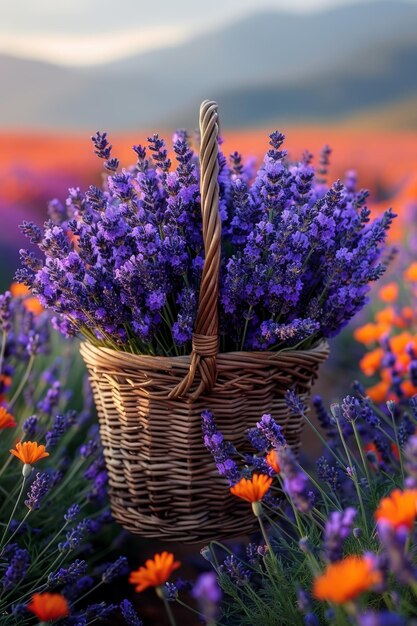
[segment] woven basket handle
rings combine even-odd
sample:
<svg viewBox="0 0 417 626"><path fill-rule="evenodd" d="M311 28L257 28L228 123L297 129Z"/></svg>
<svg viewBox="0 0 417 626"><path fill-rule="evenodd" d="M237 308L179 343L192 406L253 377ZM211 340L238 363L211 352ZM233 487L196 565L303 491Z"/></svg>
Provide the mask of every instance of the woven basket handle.
<svg viewBox="0 0 417 626"><path fill-rule="evenodd" d="M200 289L198 310L194 333L192 339L192 349L189 370L185 378L170 392L169 397L174 398L184 396L190 389L198 371L199 377L199 385L191 396L193 400L199 397L204 391L209 391L214 387L217 375L216 360L219 348L218 317L219 274L221 254L221 222L219 213L218 156L218 108L216 102L206 100L200 106L200 132L201 136L200 157L200 185L203 237L205 257Z"/></svg>

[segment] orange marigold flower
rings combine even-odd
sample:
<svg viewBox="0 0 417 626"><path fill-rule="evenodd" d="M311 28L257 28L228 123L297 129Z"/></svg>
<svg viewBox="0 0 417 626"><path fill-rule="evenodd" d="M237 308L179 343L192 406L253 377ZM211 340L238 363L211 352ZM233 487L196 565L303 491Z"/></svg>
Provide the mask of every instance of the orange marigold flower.
<svg viewBox="0 0 417 626"><path fill-rule="evenodd" d="M2 387L8 388L10 387L12 383L12 377L4 374L0 374L0 384L4 386Z"/></svg>
<svg viewBox="0 0 417 626"><path fill-rule="evenodd" d="M36 442L27 441L29 442L18 442L16 445L16 449L11 449L10 452L15 456L20 459L23 463L28 465L32 465L41 459L49 456L44 445L40 445Z"/></svg>
<svg viewBox="0 0 417 626"><path fill-rule="evenodd" d="M0 407L0 430L2 430L6 428L16 427L17 425L13 416L13 415L8 412L5 407L1 406Z"/></svg>
<svg viewBox="0 0 417 626"><path fill-rule="evenodd" d="M390 337L390 348L394 354L399 355L405 352L406 347L413 342L413 337L407 330L397 335Z"/></svg>
<svg viewBox="0 0 417 626"><path fill-rule="evenodd" d="M35 593L32 597L31 601L27 606L28 610L36 615L41 622L45 622L52 621L66 617L70 614L68 603L65 597L58 593L49 593Z"/></svg>
<svg viewBox="0 0 417 626"><path fill-rule="evenodd" d="M417 489L411 489L403 491L395 489L387 497L382 499L375 514L375 519L379 522L383 521L388 523L394 528L405 527L410 530L413 528L414 522L417 516Z"/></svg>
<svg viewBox="0 0 417 626"><path fill-rule="evenodd" d="M379 311L375 315L375 319L377 323L381 325L390 326L396 323L397 315L393 307L388 307Z"/></svg>
<svg viewBox="0 0 417 626"><path fill-rule="evenodd" d="M385 285L380 289L378 293L379 297L382 301L387 302L387 303L396 301L398 297L399 291L398 284L392 282Z"/></svg>
<svg viewBox="0 0 417 626"><path fill-rule="evenodd" d="M174 555L165 551L159 554L155 554L153 559L148 559L145 563L145 565L130 573L129 582L132 584L136 585L135 590L140 593L149 587L158 587L167 582L173 571L179 568L181 564L180 562L174 560Z"/></svg>
<svg viewBox="0 0 417 626"><path fill-rule="evenodd" d="M266 457L266 461L269 466L277 473L280 473L281 470L279 465L277 452L274 450L270 450L272 451L269 451Z"/></svg>
<svg viewBox="0 0 417 626"><path fill-rule="evenodd" d="M31 312L36 316L41 314L44 310L44 308L39 301L37 297L32 296L30 289L25 285L21 283L14 282L10 287L10 291L13 297L18 298L22 298L24 307L30 312Z"/></svg>
<svg viewBox="0 0 417 626"><path fill-rule="evenodd" d="M406 280L413 282L417 282L417 262L413 262L404 272L403 275Z"/></svg>
<svg viewBox="0 0 417 626"><path fill-rule="evenodd" d="M37 316L43 313L45 309L39 301L37 297L31 297L26 299L25 299L23 303L27 311L31 312L35 316Z"/></svg>
<svg viewBox="0 0 417 626"><path fill-rule="evenodd" d="M410 380L406 380L401 383L401 389L403 393L406 398L410 398L416 394L417 390L417 389Z"/></svg>
<svg viewBox="0 0 417 626"><path fill-rule="evenodd" d="M382 581L381 573L374 569L374 564L371 558L352 555L340 561L329 564L323 574L315 578L313 585L313 594L316 599L321 600L326 600L338 604L342 604L350 601L354 599L362 593L370 589Z"/></svg>
<svg viewBox="0 0 417 626"><path fill-rule="evenodd" d="M10 291L13 297L18 298L26 297L30 295L31 293L28 287L22 283L14 282L10 285Z"/></svg>
<svg viewBox="0 0 417 626"><path fill-rule="evenodd" d="M363 356L359 363L361 369L364 374L368 376L372 376L377 372L381 365L384 354L383 348L377 348L369 352Z"/></svg>
<svg viewBox="0 0 417 626"><path fill-rule="evenodd" d="M353 333L354 338L359 342L365 344L372 343L376 341L375 328L375 324L369 323L355 329Z"/></svg>
<svg viewBox="0 0 417 626"><path fill-rule="evenodd" d="M272 478L262 474L253 474L251 479L242 478L237 484L230 488L230 491L235 495L251 503L260 502L272 484Z"/></svg>
<svg viewBox="0 0 417 626"><path fill-rule="evenodd" d="M389 383L385 381L381 381L366 389L366 394L376 403L380 403L388 399L387 397L390 387Z"/></svg>

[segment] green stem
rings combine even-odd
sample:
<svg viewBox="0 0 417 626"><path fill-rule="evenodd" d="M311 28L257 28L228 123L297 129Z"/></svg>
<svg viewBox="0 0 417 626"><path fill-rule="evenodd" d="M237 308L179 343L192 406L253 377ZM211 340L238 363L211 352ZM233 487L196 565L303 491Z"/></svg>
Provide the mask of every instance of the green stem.
<svg viewBox="0 0 417 626"><path fill-rule="evenodd" d="M371 485L371 481L367 460L366 460L360 436L357 429L354 421L353 420L352 425L354 434L357 445L361 458L369 487Z"/></svg>
<svg viewBox="0 0 417 626"><path fill-rule="evenodd" d="M33 364L35 359L35 355L31 355L28 364L26 371L11 400L8 404L9 408L12 408L15 403L19 397L26 384L28 380L33 367Z"/></svg>
<svg viewBox="0 0 417 626"><path fill-rule="evenodd" d="M26 479L25 475L22 478L22 482L20 490L16 501L11 514L5 530L3 534L2 538L0 542L0 547L2 547L6 536L13 518L16 511L24 490Z"/></svg>
<svg viewBox="0 0 417 626"><path fill-rule="evenodd" d="M2 373L2 369L5 352L7 336L7 331L3 330L2 335L2 340L0 354L0 374Z"/></svg>
<svg viewBox="0 0 417 626"><path fill-rule="evenodd" d="M176 626L176 622L170 606L165 596L164 591L162 587L157 587L156 590L157 595L161 598L164 604L165 609L168 616L169 620L171 626Z"/></svg>

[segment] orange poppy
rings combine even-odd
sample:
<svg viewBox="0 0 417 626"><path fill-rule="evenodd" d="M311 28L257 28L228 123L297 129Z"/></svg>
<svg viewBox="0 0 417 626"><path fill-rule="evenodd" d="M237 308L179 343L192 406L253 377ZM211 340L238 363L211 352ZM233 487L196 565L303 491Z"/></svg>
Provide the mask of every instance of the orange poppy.
<svg viewBox="0 0 417 626"><path fill-rule="evenodd" d="M24 443L18 442L16 445L16 449L11 449L10 452L15 456L20 459L23 463L28 465L32 465L41 459L49 456L44 445L39 445L35 442L22 442Z"/></svg>
<svg viewBox="0 0 417 626"><path fill-rule="evenodd" d="M58 593L35 593L32 597L31 602L27 605L27 609L36 615L41 622L47 622L52 621L66 617L70 614L68 603L65 597Z"/></svg>
<svg viewBox="0 0 417 626"><path fill-rule="evenodd" d="M382 301L387 302L387 303L396 301L398 297L399 291L398 284L392 282L385 285L380 289L378 293L379 297Z"/></svg>
<svg viewBox="0 0 417 626"><path fill-rule="evenodd" d="M395 489L387 497L382 499L375 514L375 519L379 522L384 521L396 529L400 527L405 527L410 530L414 527L414 522L417 516L417 489L411 489L403 491Z"/></svg>
<svg viewBox="0 0 417 626"><path fill-rule="evenodd" d="M374 564L371 558L352 555L340 561L329 564L323 574L315 578L313 585L313 594L316 599L321 600L326 600L338 604L342 604L350 601L354 599L362 593L369 590L382 581L381 573L374 569Z"/></svg>
<svg viewBox="0 0 417 626"><path fill-rule="evenodd" d="M274 450L270 450L267 455L266 457L266 461L269 466L277 473L280 473L281 470L279 465L277 452Z"/></svg>
<svg viewBox="0 0 417 626"><path fill-rule="evenodd" d="M413 282L417 282L417 262L413 262L404 272L403 275L406 280Z"/></svg>
<svg viewBox="0 0 417 626"><path fill-rule="evenodd" d="M376 348L363 356L359 363L360 368L365 375L370 376L374 375L380 367L384 354L383 348Z"/></svg>
<svg viewBox="0 0 417 626"><path fill-rule="evenodd" d="M390 338L390 348L394 354L399 355L403 353L409 344L413 344L413 337L407 330L401 333Z"/></svg>
<svg viewBox="0 0 417 626"><path fill-rule="evenodd" d="M230 491L235 495L251 503L260 502L272 484L272 478L269 477L263 474L253 474L251 479L242 478L237 484L230 488Z"/></svg>
<svg viewBox="0 0 417 626"><path fill-rule="evenodd" d="M130 573L129 582L132 584L136 585L135 591L140 592L144 591L147 587L158 587L167 582L173 571L179 568L181 564L180 562L174 560L174 555L165 551L159 554L155 554L153 559L148 559L145 563L145 565Z"/></svg>
<svg viewBox="0 0 417 626"><path fill-rule="evenodd" d="M13 415L8 412L5 407L1 406L0 407L0 430L2 430L6 428L16 427L17 425Z"/></svg>

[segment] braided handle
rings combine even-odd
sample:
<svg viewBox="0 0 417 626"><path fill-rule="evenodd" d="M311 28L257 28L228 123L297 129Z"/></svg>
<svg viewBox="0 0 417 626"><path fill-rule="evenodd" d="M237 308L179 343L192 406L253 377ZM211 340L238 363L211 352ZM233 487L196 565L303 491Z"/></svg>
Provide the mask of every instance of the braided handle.
<svg viewBox="0 0 417 626"><path fill-rule="evenodd" d="M219 348L218 323L218 308L219 276L221 253L221 222L219 213L218 156L218 108L215 102L206 100L200 106L200 132L201 136L200 157L200 185L203 237L205 257L200 289L198 310L194 333L192 339L192 348L190 364L188 374L169 394L169 398L175 398L185 395L191 387L198 371L200 380L197 389L191 396L193 400L199 397L203 392L211 390L214 386L217 376L216 359Z"/></svg>

